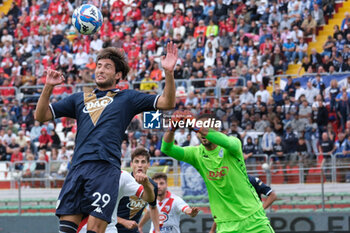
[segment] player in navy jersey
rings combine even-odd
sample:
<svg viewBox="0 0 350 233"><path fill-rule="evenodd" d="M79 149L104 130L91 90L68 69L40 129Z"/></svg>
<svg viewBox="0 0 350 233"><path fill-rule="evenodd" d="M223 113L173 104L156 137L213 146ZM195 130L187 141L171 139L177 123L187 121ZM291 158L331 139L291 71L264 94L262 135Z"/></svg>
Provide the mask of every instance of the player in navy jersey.
<svg viewBox="0 0 350 233"><path fill-rule="evenodd" d="M128 233L132 232L135 233L139 232L138 229L138 224L140 220L143 211L147 204L148 203L135 196L131 196L129 197L124 197L120 200L118 208L118 223L116 226L118 230L118 233ZM132 171L131 176L132 175L142 172L140 173L146 174L148 169L150 165L150 155L147 149L140 147L134 150L131 156L131 163ZM159 213L157 207L157 197L158 191L157 184L149 177L149 181L153 184L155 197L153 201L149 202L150 210L150 214L152 221L155 226L155 233L159 232Z"/></svg>
<svg viewBox="0 0 350 233"><path fill-rule="evenodd" d="M264 183L257 177L248 175L249 180L255 189L260 199L261 199L262 194L266 196L267 197L265 201L263 203L263 208L266 209L277 199L277 196L275 192L268 186Z"/></svg>
<svg viewBox="0 0 350 233"><path fill-rule="evenodd" d="M177 46L171 42L166 46L167 54L161 60L161 64L165 72L165 85L162 95L151 95L132 90L119 90L115 88L120 79L125 79L129 70L128 64L125 59L124 52L118 49L109 47L101 50L97 57L97 65L95 71L95 82L98 88L89 93L75 93L64 99L51 105L49 100L55 86L63 83L64 79L62 73L49 69L47 72L46 83L39 99L35 113L36 120L43 122L64 116L77 119L77 130L74 154L70 171L67 176L57 201L56 214L60 219L60 232L75 233L78 225L83 217L89 215L87 226L87 233L100 233L105 232L106 226L111 220L111 216L117 201L120 172L121 145L123 136L128 125L135 115L145 111L160 109L173 109L175 105L175 94L174 69L178 56Z"/></svg>

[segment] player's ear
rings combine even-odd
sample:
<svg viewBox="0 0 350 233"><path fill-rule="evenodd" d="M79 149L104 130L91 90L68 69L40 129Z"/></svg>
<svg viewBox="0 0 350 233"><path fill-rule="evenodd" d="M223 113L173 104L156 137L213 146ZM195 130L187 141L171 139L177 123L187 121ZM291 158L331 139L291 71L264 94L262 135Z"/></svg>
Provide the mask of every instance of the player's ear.
<svg viewBox="0 0 350 233"><path fill-rule="evenodd" d="M122 79L122 72L120 71L115 74L115 78L117 83Z"/></svg>

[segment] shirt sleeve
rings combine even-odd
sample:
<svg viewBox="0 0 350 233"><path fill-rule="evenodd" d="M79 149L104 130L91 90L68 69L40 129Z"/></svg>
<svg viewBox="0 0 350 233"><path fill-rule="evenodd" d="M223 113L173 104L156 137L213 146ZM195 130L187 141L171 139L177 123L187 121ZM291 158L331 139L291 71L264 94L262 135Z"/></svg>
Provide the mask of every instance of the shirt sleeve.
<svg viewBox="0 0 350 233"><path fill-rule="evenodd" d="M137 91L131 90L130 92L132 105L134 108L136 112L136 114L138 114L145 111L149 111L156 110L157 102L160 95L152 95Z"/></svg>
<svg viewBox="0 0 350 233"><path fill-rule="evenodd" d="M252 184L256 190L258 194L258 195L263 194L266 196L268 196L272 191L272 189L261 181L258 177L249 177L249 179Z"/></svg>
<svg viewBox="0 0 350 233"><path fill-rule="evenodd" d="M176 196L175 199L175 203L176 211L178 214L182 214L180 213L183 212L188 208L189 208L189 205L181 198Z"/></svg>
<svg viewBox="0 0 350 233"><path fill-rule="evenodd" d="M224 148L228 151L230 152L230 154L237 156L242 156L242 148L241 143L239 139L235 137L229 137L222 133L212 129L209 129L209 131L206 137L209 141Z"/></svg>
<svg viewBox="0 0 350 233"><path fill-rule="evenodd" d="M62 117L67 117L76 119L75 104L77 96L78 98L79 93L75 93L77 94L73 94L57 102L49 105L54 119Z"/></svg>
<svg viewBox="0 0 350 233"><path fill-rule="evenodd" d="M124 183L123 187L121 187L123 190L123 195L126 196L138 196L136 197L141 198L142 195L144 190L142 185L138 184L135 180L131 175L131 174L125 171L124 170L121 174L121 179L124 179L124 182L120 182L121 184Z"/></svg>
<svg viewBox="0 0 350 233"><path fill-rule="evenodd" d="M198 152L198 147L189 146L187 147L182 147L175 145L174 146L174 141L169 143L168 143L163 140L162 141L161 151L165 154L177 160L183 161L188 163L195 167L196 161L195 159Z"/></svg>

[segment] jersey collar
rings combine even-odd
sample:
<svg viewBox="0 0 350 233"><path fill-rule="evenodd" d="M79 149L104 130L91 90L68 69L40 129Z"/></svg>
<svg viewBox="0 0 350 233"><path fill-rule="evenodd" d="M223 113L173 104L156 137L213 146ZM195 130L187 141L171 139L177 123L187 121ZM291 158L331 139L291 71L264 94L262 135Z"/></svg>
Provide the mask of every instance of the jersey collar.
<svg viewBox="0 0 350 233"><path fill-rule="evenodd" d="M169 191L167 191L166 196L166 198L170 198L171 194L171 192Z"/></svg>
<svg viewBox="0 0 350 233"><path fill-rule="evenodd" d="M108 92L109 91L116 93L120 91L120 89L116 88L112 89L106 91ZM98 92L103 92L101 91L97 88L96 87L93 91L94 95L95 94Z"/></svg>

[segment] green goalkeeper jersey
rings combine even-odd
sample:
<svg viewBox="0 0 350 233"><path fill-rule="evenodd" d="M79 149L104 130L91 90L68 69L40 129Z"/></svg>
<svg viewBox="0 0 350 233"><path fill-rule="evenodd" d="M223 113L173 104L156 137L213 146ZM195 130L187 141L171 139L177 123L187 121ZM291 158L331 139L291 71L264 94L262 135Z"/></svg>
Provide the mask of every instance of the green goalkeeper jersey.
<svg viewBox="0 0 350 233"><path fill-rule="evenodd" d="M174 142L168 143L163 140L161 151L171 157L188 163L195 167L204 179L208 192L211 211L215 222L240 221L250 216L259 210L263 209L262 204L254 188L249 181L247 174L240 140L234 137L229 137L217 131L210 129L206 138L218 146L213 150L209 151L202 145L197 146L181 147L174 145Z"/></svg>

